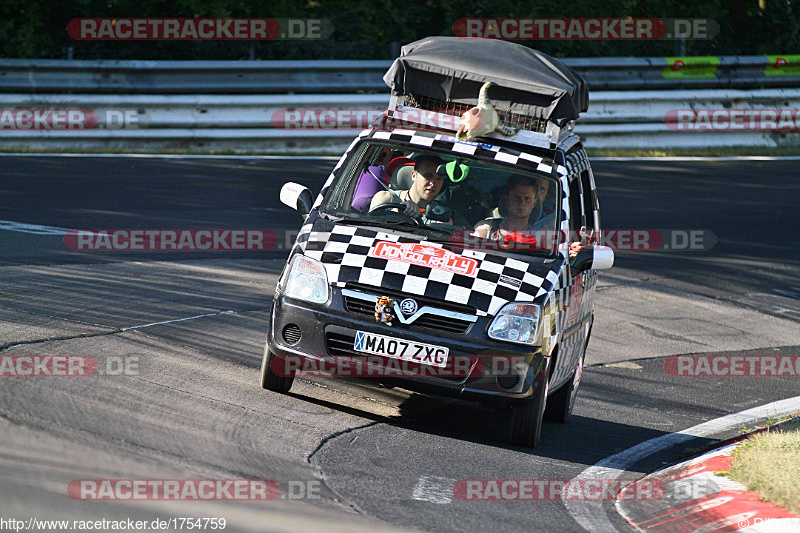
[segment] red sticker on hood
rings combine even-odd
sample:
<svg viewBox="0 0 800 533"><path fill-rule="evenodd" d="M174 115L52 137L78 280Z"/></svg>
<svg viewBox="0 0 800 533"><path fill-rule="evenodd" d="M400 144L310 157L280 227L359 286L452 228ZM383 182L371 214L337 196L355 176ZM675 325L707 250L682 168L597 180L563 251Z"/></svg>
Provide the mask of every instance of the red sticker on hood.
<svg viewBox="0 0 800 533"><path fill-rule="evenodd" d="M474 276L477 270L478 260L461 256L446 249L419 243L400 243L385 241L379 241L374 248L370 251L370 255L374 257L409 263L433 269L442 270L468 276Z"/></svg>

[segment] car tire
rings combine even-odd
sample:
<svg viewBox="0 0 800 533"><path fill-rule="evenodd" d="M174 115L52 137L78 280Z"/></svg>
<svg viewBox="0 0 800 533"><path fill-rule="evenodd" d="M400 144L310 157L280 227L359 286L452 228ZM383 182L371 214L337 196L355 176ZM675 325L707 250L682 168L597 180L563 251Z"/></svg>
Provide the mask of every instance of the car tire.
<svg viewBox="0 0 800 533"><path fill-rule="evenodd" d="M561 423L567 423L571 415L583 371L584 355L582 354L574 371L570 379L548 398L547 405L544 416L545 420Z"/></svg>
<svg viewBox="0 0 800 533"><path fill-rule="evenodd" d="M534 448L539 444L544 413L547 401L547 371L543 373L533 398L513 405L510 433L510 440L513 445Z"/></svg>
<svg viewBox="0 0 800 533"><path fill-rule="evenodd" d="M288 393L294 381L294 371L291 371L291 375L287 376L282 376L274 372L273 367L273 362L277 360L278 356L271 352L267 343L264 350L264 354L262 359L261 374L261 384L262 388L276 392L283 393Z"/></svg>

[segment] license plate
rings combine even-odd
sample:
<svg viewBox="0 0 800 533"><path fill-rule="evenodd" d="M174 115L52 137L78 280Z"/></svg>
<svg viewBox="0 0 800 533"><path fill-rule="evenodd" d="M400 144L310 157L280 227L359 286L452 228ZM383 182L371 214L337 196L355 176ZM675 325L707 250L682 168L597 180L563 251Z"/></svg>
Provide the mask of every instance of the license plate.
<svg viewBox="0 0 800 533"><path fill-rule="evenodd" d="M447 347L438 346L364 332L358 330L354 344L354 350L359 352L385 356L393 358L407 360L438 367L445 367L449 351Z"/></svg>

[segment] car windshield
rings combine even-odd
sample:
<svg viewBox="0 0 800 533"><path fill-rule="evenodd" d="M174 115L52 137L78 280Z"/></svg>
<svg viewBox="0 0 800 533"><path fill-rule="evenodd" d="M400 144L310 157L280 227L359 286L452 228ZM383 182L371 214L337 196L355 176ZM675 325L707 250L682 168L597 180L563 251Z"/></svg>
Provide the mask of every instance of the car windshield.
<svg viewBox="0 0 800 533"><path fill-rule="evenodd" d="M347 223L393 228L420 236L426 240L457 244L472 248L486 248L515 253L533 254L552 253L556 251L560 233L554 230L558 229L559 182L550 176L522 166L514 167L451 152L441 152L382 142L366 141L359 146L342 169L340 178L328 193L322 208L323 213Z"/></svg>

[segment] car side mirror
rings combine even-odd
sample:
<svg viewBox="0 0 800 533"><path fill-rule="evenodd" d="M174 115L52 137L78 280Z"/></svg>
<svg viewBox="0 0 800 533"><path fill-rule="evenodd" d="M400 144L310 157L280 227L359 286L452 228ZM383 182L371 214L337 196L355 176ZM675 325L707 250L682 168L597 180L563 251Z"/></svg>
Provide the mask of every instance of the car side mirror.
<svg viewBox="0 0 800 533"><path fill-rule="evenodd" d="M585 247L579 251L575 258L571 260L571 265L575 272L582 272L591 269L608 269L613 266L614 258L614 252L610 247L599 245Z"/></svg>
<svg viewBox="0 0 800 533"><path fill-rule="evenodd" d="M292 182L287 182L282 186L280 193L280 198L281 202L295 210L305 217L310 213L312 206L312 195L309 189L299 184Z"/></svg>

